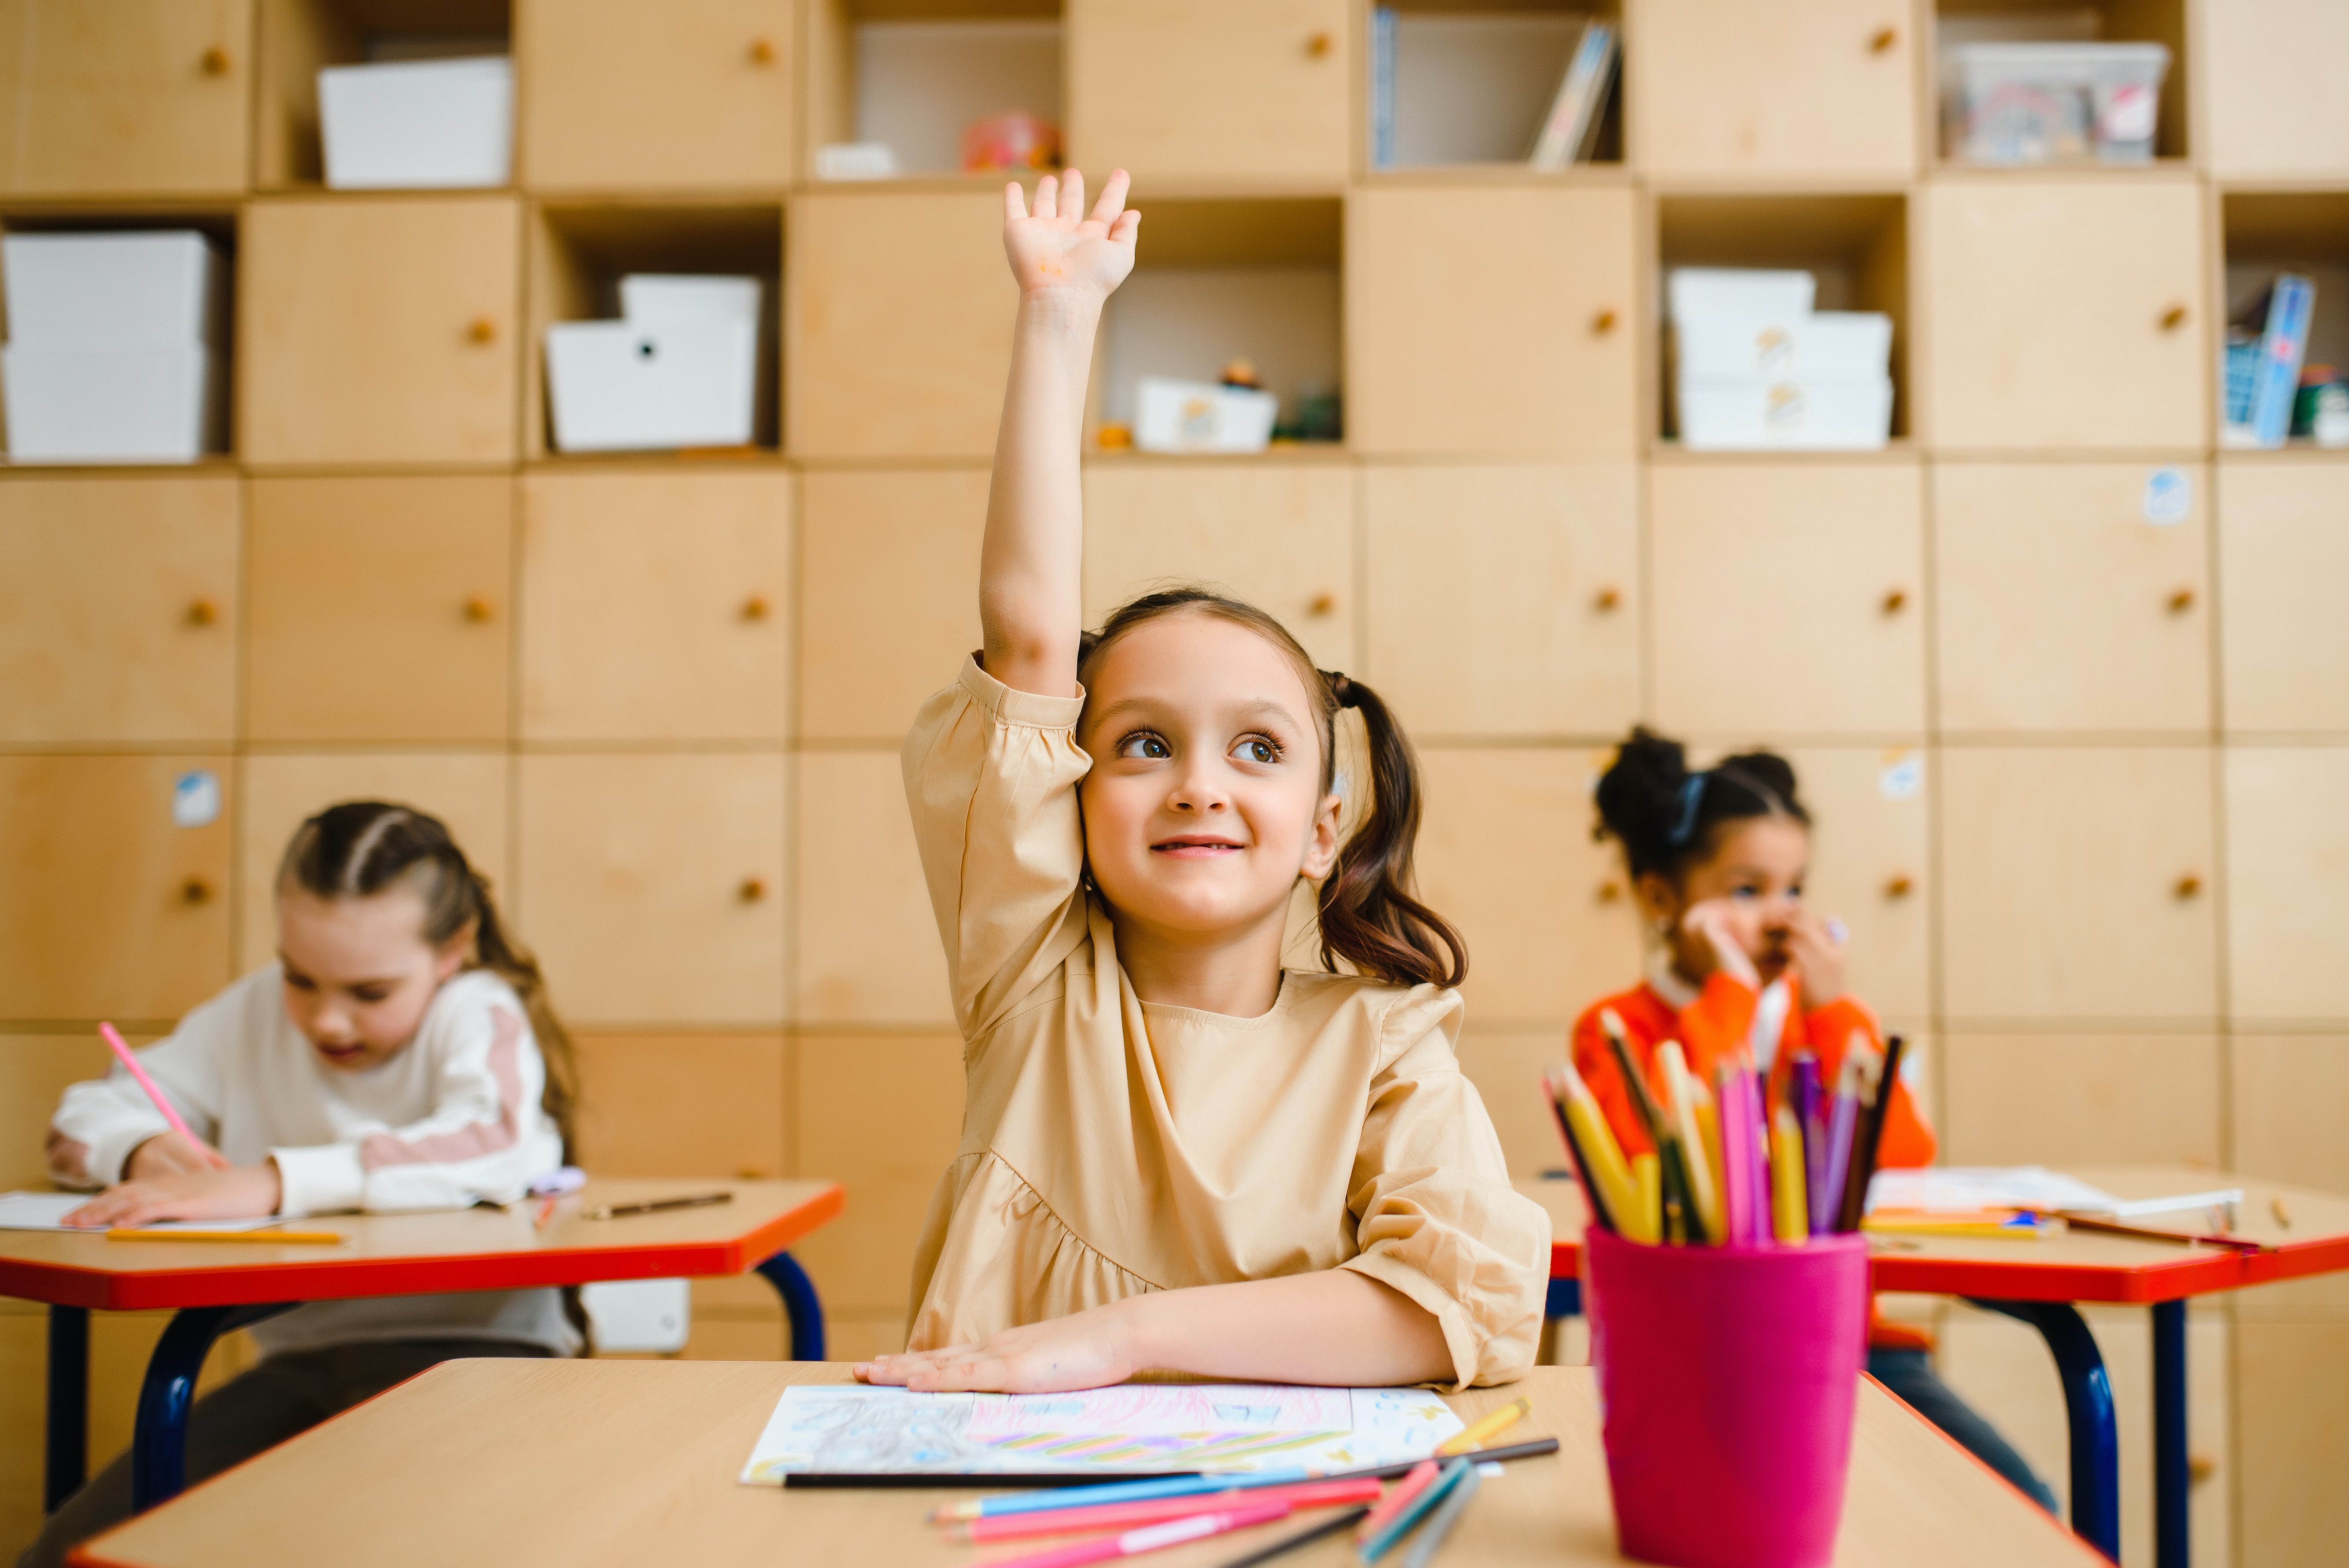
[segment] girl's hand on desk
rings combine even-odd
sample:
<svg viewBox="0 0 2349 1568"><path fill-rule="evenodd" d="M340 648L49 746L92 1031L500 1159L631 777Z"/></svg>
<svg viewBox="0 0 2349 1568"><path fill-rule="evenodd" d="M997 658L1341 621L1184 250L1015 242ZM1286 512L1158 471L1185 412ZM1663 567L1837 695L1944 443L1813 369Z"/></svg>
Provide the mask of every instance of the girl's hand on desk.
<svg viewBox="0 0 2349 1568"><path fill-rule="evenodd" d="M1800 984L1802 1008L1812 1011L1847 995L1845 943L1835 934L1829 921L1806 909L1796 912L1787 923L1786 941Z"/></svg>
<svg viewBox="0 0 2349 1568"><path fill-rule="evenodd" d="M274 1162L266 1161L257 1166L177 1172L126 1181L110 1189L64 1216L63 1224L87 1228L133 1227L164 1220L205 1220L258 1217L275 1213L283 1198L279 1174Z"/></svg>
<svg viewBox="0 0 2349 1568"><path fill-rule="evenodd" d="M123 1167L126 1180L141 1181L178 1174L232 1170L231 1161L210 1145L171 1130L150 1138L136 1148Z"/></svg>
<svg viewBox="0 0 2349 1568"><path fill-rule="evenodd" d="M1003 1331L978 1344L880 1357L854 1367L860 1382L904 1387L915 1391L1054 1392L1098 1387L1122 1382L1139 1369L1131 1357L1122 1314L1115 1305Z"/></svg>
<svg viewBox="0 0 2349 1568"><path fill-rule="evenodd" d="M1006 190L1005 249L1022 295L1073 294L1099 304L1118 287L1133 267L1140 213L1123 207L1129 181L1123 170L1113 171L1090 216L1084 211L1082 174L1072 168L1057 179L1048 175L1038 182L1032 213L1028 210L1021 187L1014 181Z"/></svg>

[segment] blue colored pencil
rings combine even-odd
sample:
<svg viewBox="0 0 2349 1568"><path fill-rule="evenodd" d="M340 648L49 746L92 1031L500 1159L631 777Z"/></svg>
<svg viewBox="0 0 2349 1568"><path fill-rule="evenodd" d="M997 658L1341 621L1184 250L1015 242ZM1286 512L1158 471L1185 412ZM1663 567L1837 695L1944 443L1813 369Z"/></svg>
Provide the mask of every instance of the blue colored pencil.
<svg viewBox="0 0 2349 1568"><path fill-rule="evenodd" d="M1374 1563L1433 1509L1444 1501L1475 1468L1476 1456L1467 1454L1447 1461L1438 1478L1378 1532L1361 1543L1358 1555L1364 1564Z"/></svg>
<svg viewBox="0 0 2349 1568"><path fill-rule="evenodd" d="M935 1511L932 1519L943 1522L1108 1503L1143 1501L1328 1479L1302 1469L1291 1468L1273 1471L1179 1474L1164 1478L1028 1491L943 1506Z"/></svg>
<svg viewBox="0 0 2349 1568"><path fill-rule="evenodd" d="M1481 1470L1472 1463L1430 1518L1425 1527L1402 1562L1402 1568L1424 1568L1475 1496L1480 1484Z"/></svg>

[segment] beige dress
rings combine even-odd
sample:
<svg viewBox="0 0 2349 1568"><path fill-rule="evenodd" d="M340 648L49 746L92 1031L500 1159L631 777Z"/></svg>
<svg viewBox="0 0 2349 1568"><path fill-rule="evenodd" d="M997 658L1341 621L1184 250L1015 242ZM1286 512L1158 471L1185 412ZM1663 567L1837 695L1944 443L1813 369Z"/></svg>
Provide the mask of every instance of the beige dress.
<svg viewBox="0 0 2349 1568"><path fill-rule="evenodd" d="M918 715L902 757L909 801L966 1047L967 1105L961 1144L932 1202L916 1261L911 1347L959 1344L1145 1292L1349 1267L1402 1292L1441 1321L1460 1386L1514 1380L1533 1363L1545 1297L1550 1239L1546 1212L1512 1190L1491 1120L1453 1052L1464 1006L1456 991L1289 970L1269 1013L1249 1019L1141 1001L1118 961L1108 911L1085 891L1078 786L1092 764L1073 736L1081 703L1008 689L971 662Z"/></svg>

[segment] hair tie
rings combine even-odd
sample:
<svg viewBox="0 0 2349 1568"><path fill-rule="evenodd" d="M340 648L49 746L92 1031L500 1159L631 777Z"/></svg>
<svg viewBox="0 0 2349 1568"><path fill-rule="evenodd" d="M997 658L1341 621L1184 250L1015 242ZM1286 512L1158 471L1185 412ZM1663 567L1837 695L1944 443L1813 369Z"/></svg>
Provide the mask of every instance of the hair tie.
<svg viewBox="0 0 2349 1568"><path fill-rule="evenodd" d="M1667 836L1668 846L1675 850L1685 848L1693 838L1704 789L1710 775L1709 770L1701 770L1689 775L1682 787L1678 820Z"/></svg>
<svg viewBox="0 0 2349 1568"><path fill-rule="evenodd" d="M1324 681L1330 692L1333 704L1339 708L1355 708L1359 701L1352 681L1343 673L1322 670L1317 672Z"/></svg>

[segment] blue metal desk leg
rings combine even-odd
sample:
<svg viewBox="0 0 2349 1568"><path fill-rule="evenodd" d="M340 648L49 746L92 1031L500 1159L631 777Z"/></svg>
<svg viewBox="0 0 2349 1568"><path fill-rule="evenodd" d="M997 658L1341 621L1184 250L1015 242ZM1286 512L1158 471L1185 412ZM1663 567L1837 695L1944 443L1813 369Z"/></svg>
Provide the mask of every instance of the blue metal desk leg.
<svg viewBox="0 0 2349 1568"><path fill-rule="evenodd" d="M2118 1480L2116 1425L2110 1387L2095 1338L2075 1306L2067 1303L1978 1300L1973 1305L2028 1323L2042 1334L2056 1363L2066 1402L2070 1441L2071 1521L2075 1533L2114 1562L2119 1561Z"/></svg>
<svg viewBox="0 0 2349 1568"><path fill-rule="evenodd" d="M797 1361L823 1361L825 1356L825 1337L823 1318L816 1291L803 1270L788 1253L779 1253L758 1266L757 1271L771 1284L781 1296L791 1324L791 1359Z"/></svg>
<svg viewBox="0 0 2349 1568"><path fill-rule="evenodd" d="M88 1308L53 1305L48 1309L44 1491L44 1513L53 1513L85 1480L87 1449Z"/></svg>
<svg viewBox="0 0 2349 1568"><path fill-rule="evenodd" d="M2156 1471L2156 1568L2189 1568L2190 1551L2190 1474L2188 1442L2187 1337L2186 1302L2179 1300L2156 1304L2151 1309L2153 1349L2155 1468Z"/></svg>
<svg viewBox="0 0 2349 1568"><path fill-rule="evenodd" d="M291 1310L291 1304L181 1308L167 1326L151 1357L139 1397L132 1452L133 1508L141 1512L177 1495L184 1488L186 1425L199 1375L210 1348L220 1335Z"/></svg>

